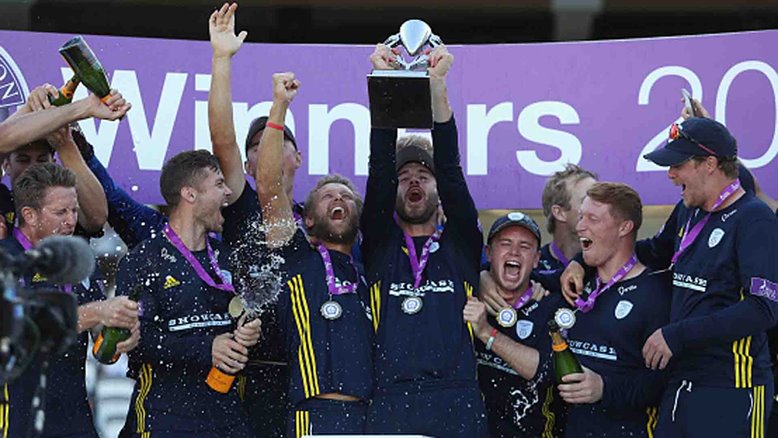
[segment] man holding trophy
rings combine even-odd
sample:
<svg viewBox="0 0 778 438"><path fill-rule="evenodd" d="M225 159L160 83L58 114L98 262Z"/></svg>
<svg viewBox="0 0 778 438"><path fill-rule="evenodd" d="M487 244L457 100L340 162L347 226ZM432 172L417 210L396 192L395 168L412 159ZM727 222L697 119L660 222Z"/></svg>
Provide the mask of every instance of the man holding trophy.
<svg viewBox="0 0 778 438"><path fill-rule="evenodd" d="M487 435L484 403L478 386L471 328L462 318L462 311L478 280L482 241L477 212L460 167L456 127L448 100L446 78L454 58L422 22L413 20L403 25L399 36L409 53L415 53L428 42L437 45L431 52L410 64L429 64L425 71L407 74L394 68L401 61L387 45L378 45L371 58L375 71L369 77L372 123L369 175L361 224L363 239L362 246L368 281L374 329L376 333L374 358L375 384L374 398L368 413L367 433L376 434L406 433L452 437L481 437ZM432 152L428 140L420 136L408 136L398 139L396 127L432 127ZM444 230L436 229L436 214L440 201L448 219ZM414 96L401 95L407 85ZM386 93L374 93L383 86ZM394 116L407 119L398 123ZM407 113L399 111L405 104Z"/></svg>

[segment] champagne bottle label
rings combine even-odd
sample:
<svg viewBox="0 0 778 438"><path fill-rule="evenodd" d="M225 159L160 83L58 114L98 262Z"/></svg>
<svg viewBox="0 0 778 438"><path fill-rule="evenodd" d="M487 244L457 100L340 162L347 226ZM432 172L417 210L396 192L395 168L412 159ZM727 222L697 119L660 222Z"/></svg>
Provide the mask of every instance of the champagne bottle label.
<svg viewBox="0 0 778 438"><path fill-rule="evenodd" d="M225 394L229 391L236 376L229 374L225 373L221 371L216 367L212 367L206 379L207 385L212 389L217 392Z"/></svg>

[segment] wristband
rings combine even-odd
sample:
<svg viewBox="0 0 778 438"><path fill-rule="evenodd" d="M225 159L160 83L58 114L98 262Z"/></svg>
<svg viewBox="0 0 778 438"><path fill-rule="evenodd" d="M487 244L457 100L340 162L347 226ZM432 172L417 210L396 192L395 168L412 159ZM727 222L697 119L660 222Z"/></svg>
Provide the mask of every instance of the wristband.
<svg viewBox="0 0 778 438"><path fill-rule="evenodd" d="M497 328L493 328L490 334L490 336L487 342L485 347L486 351L490 351L495 339L495 337L498 331Z"/></svg>
<svg viewBox="0 0 778 438"><path fill-rule="evenodd" d="M284 127L281 125L273 123L268 121L267 123L266 121L266 127L282 131L284 131Z"/></svg>

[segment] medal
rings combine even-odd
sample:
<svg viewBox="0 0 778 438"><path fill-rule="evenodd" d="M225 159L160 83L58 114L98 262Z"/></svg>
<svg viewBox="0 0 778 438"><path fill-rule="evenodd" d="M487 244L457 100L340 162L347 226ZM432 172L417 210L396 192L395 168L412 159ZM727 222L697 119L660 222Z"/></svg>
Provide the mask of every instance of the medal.
<svg viewBox="0 0 778 438"><path fill-rule="evenodd" d="M244 310L244 306L241 297L236 295L230 301L228 305L228 312L232 318L239 318L242 314Z"/></svg>
<svg viewBox="0 0 778 438"><path fill-rule="evenodd" d="M423 305L423 300L419 297L406 297L402 303L402 309L405 314L412 315L418 313L422 309Z"/></svg>
<svg viewBox="0 0 778 438"><path fill-rule="evenodd" d="M499 325L506 328L511 327L515 325L518 319L516 310L511 307L507 307L500 310L496 318Z"/></svg>
<svg viewBox="0 0 778 438"><path fill-rule="evenodd" d="M517 310L527 304L532 297L532 288L530 285L512 306L501 309L498 313L496 319L499 325L506 328L514 326L516 323L518 318L516 310Z"/></svg>
<svg viewBox="0 0 778 438"><path fill-rule="evenodd" d="M561 329L569 329L573 327L576 321L576 317L574 312L570 309L564 308L560 308L555 312L554 319L557 325Z"/></svg>
<svg viewBox="0 0 778 438"><path fill-rule="evenodd" d="M339 318L342 314L342 307L336 302L330 299L321 305L320 312L325 319L330 320L335 320Z"/></svg>

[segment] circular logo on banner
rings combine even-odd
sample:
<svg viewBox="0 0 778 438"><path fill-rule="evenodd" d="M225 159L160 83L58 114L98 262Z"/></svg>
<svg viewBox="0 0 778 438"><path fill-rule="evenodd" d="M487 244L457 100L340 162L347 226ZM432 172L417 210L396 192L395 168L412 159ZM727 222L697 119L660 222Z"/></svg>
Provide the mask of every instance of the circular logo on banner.
<svg viewBox="0 0 778 438"><path fill-rule="evenodd" d="M624 318L632 311L633 305L630 301L622 300L617 303L615 310L615 317L620 320Z"/></svg>
<svg viewBox="0 0 778 438"><path fill-rule="evenodd" d="M15 111L18 106L24 104L29 93L28 87L23 75L15 62L8 52L0 45L0 123Z"/></svg>
<svg viewBox="0 0 778 438"><path fill-rule="evenodd" d="M712 230L709 237L708 244L710 248L712 248L718 245L722 239L725 234L724 230L720 228L715 228L717 229Z"/></svg>

